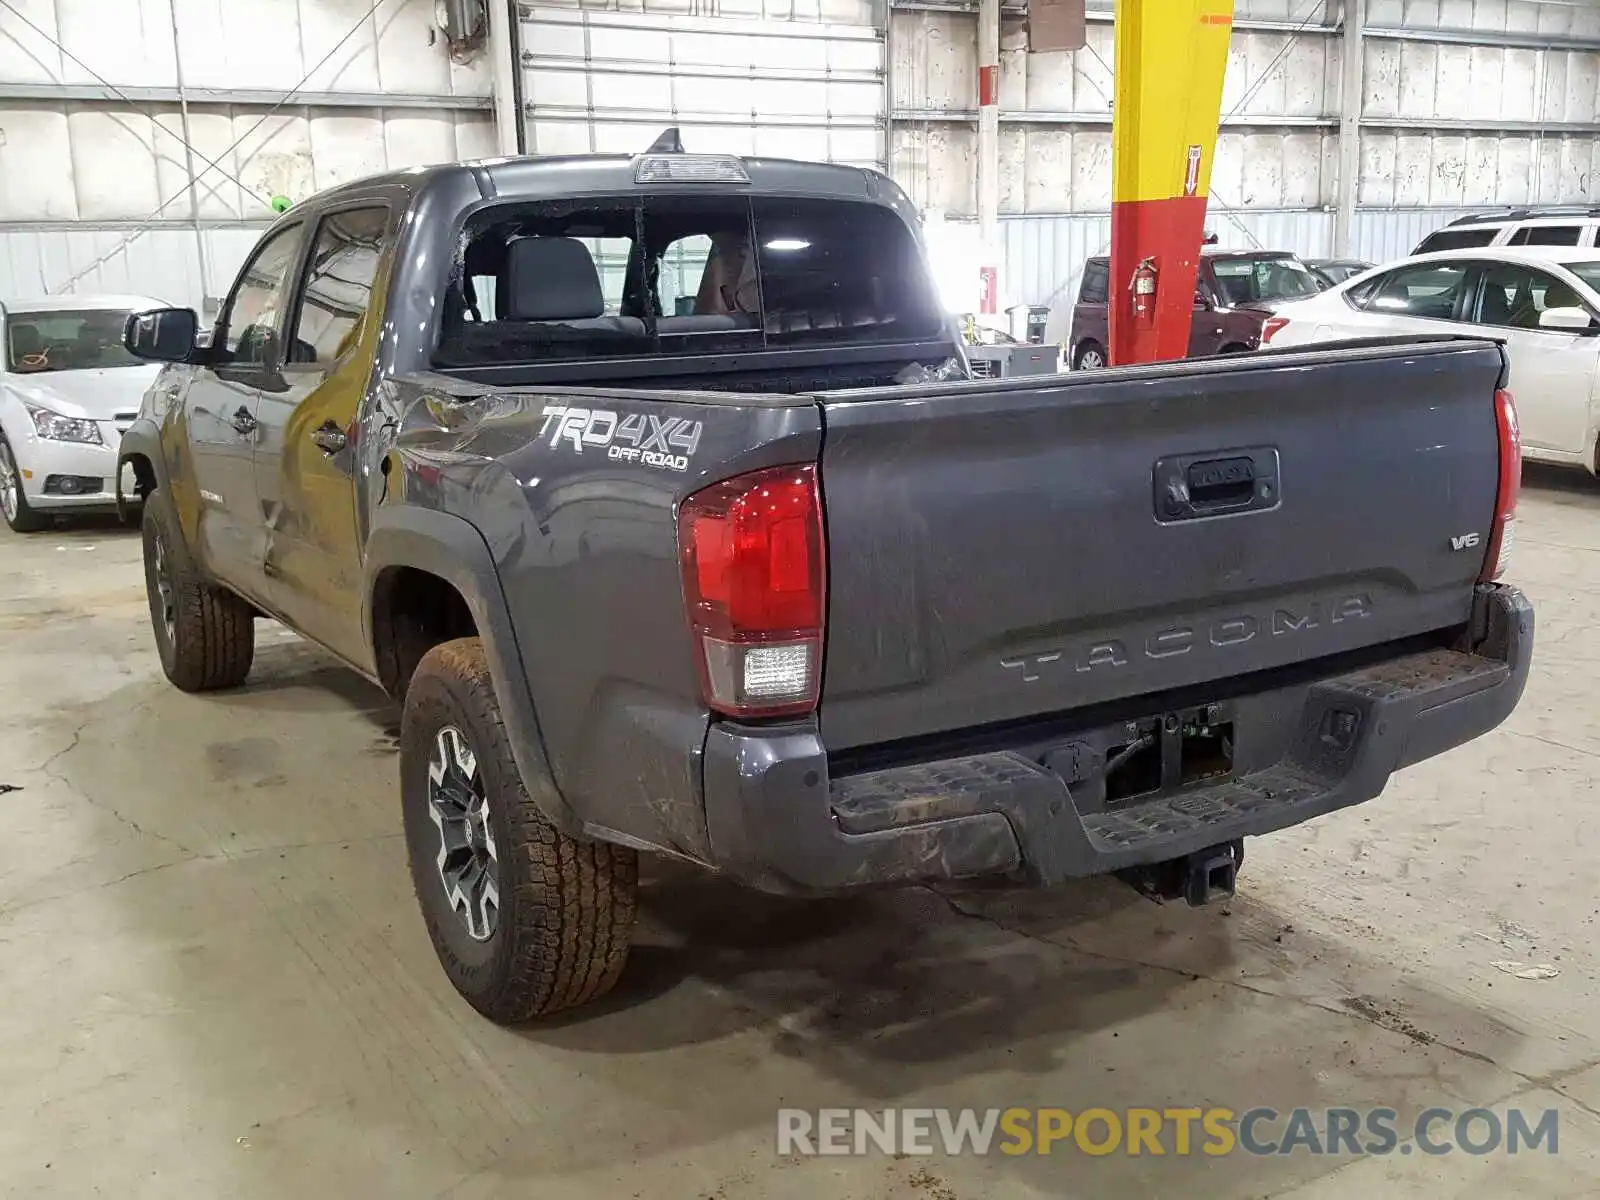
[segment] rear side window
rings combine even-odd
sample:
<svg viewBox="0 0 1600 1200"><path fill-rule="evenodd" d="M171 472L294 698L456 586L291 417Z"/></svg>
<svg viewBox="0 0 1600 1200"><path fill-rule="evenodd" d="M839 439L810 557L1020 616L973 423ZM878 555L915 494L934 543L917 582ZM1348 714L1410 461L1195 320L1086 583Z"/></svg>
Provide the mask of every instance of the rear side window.
<svg viewBox="0 0 1600 1200"><path fill-rule="evenodd" d="M1089 259L1084 268L1078 303L1089 304L1105 304L1108 300L1109 263L1103 259Z"/></svg>
<svg viewBox="0 0 1600 1200"><path fill-rule="evenodd" d="M1422 264L1399 268L1379 277L1363 288L1364 298L1358 306L1373 312L1441 320L1453 320L1469 265L1466 261Z"/></svg>
<svg viewBox="0 0 1600 1200"><path fill-rule="evenodd" d="M1575 246L1579 244L1582 227L1578 225L1528 225L1516 230L1507 243L1511 245L1538 245Z"/></svg>
<svg viewBox="0 0 1600 1200"><path fill-rule="evenodd" d="M1485 247L1492 243L1499 230L1495 227L1479 228L1441 230L1424 239L1412 253L1419 254L1452 249Z"/></svg>

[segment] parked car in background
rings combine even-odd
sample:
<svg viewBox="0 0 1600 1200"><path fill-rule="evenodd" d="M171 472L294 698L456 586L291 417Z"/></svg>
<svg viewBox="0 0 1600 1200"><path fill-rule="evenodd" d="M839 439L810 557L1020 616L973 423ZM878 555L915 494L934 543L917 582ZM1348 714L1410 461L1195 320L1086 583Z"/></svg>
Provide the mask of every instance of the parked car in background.
<svg viewBox="0 0 1600 1200"><path fill-rule="evenodd" d="M1289 252L1220 250L1209 246L1204 249L1198 271L1188 358L1252 351L1259 346L1262 325L1274 306L1282 301L1315 295L1322 286L1304 263ZM1086 261L1069 337L1072 369L1096 369L1106 366L1109 341L1109 256L1095 256Z"/></svg>
<svg viewBox="0 0 1600 1200"><path fill-rule="evenodd" d="M1510 367L1509 386L1517 401L1524 452L1527 458L1597 470L1597 444L1600 440L1600 408L1596 380L1600 364L1600 249L1521 249L1506 247L1449 251L1414 257L1279 310L1268 322L1264 338L1273 348L1365 336L1437 333L1497 337L1505 340Z"/></svg>
<svg viewBox="0 0 1600 1200"><path fill-rule="evenodd" d="M1562 207L1503 209L1461 217L1425 238L1414 248L1413 255L1456 249L1508 246L1590 247L1596 245L1600 221L1600 207Z"/></svg>
<svg viewBox="0 0 1600 1200"><path fill-rule="evenodd" d="M1320 259L1306 261L1306 265L1324 288L1331 287L1346 281L1373 268L1375 264L1356 259Z"/></svg>
<svg viewBox="0 0 1600 1200"><path fill-rule="evenodd" d="M114 511L117 501L117 450L121 434L136 418L144 392L158 375L160 367L137 359L123 347L124 326L130 313L158 307L162 302L141 296L62 296L0 304L0 498L0 513L14 532L31 532L45 527L58 512Z"/></svg>

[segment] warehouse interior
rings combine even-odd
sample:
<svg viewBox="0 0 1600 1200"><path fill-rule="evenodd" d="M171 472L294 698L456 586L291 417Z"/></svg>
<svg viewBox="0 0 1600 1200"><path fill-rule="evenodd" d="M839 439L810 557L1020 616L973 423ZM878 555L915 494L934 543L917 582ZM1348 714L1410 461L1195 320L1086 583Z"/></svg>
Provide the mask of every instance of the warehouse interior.
<svg viewBox="0 0 1600 1200"><path fill-rule="evenodd" d="M134 507L26 508L21 455L0 460L35 527L0 529L0 1163L4 1194L923 1200L1052 1197L1575 1197L1600 1195L1600 878L1590 851L1600 840L1600 484L1600 340L1573 331L1567 358L1535 375L1512 337L1510 388L1522 413L1523 463L1504 572L1476 582L1519 588L1537 613L1537 647L1520 701L1499 727L1395 773L1376 799L1248 840L1214 903L1155 902L1109 875L1026 889L1002 878L949 879L815 897L767 894L680 856L641 854L632 946L615 987L582 1009L500 1026L456 994L419 917L399 804L403 708L334 653L261 614L248 681L204 696L176 689L151 632L158 577ZM1044 0L0 0L0 318L101 303L194 310L209 329L273 223L365 177L529 156L643 155L670 127L686 154L836 164L888 176L916 216L930 287L970 345L1023 341L1063 388L1150 370L1116 348L1104 375L1082 376L1087 279L1108 262L1097 367L1116 342L1131 259L1116 246L1118 88L1159 62L1118 62L1119 32L1163 7L1151 0L1088 0L1077 49L1042 48ZM1573 222L1573 285L1600 250L1600 0L1233 0L1219 110L1171 115L1211 128L1201 188L1207 253L1390 267L1453 223ZM784 1113L904 1113L1057 1115L1057 1140L989 1153L785 1142ZM1330 1113L1391 1111L1400 1136L1384 1151L1284 1135L1297 1111L1326 1136ZM1470 458L1507 460L1501 383L1483 390ZM1315 496L1330 511L1401 461L1364 466L1328 446L1338 476ZM973 601L930 616L912 600L856 644L895 644L898 625L978 619ZM1063 626L1038 630L1027 660L983 650L1019 681L1056 662ZM1580 441L1544 444L1546 390L1571 399ZM1062 560L1103 530L1060 499ZM598 287L609 298L632 287L629 261L595 253ZM1165 1114L1165 1145L1121 1138L1134 1110ZM14 341L0 380L31 413L30 377ZM1499 1134L1515 1118L1560 1132L1516 1154ZM1272 1149L1238 1149L1248 1111L1271 1110ZM1251 575L1249 549L1215 568L1218 589ZM1086 477L1092 444L1059 462L1063 489ZM1438 1110L1455 1144L1429 1144L1416 1114ZM1435 531L1482 556L1489 526ZM1018 477L972 485L975 505L1019 489ZM1230 1153L1200 1146L1212 1118L1228 1128ZM1148 432L1161 417L1129 400L1126 425ZM1172 1142L1173 1112L1193 1110L1195 1139ZM897 515L912 506L891 479L877 495ZM1329 443L1357 423L1344 411L1326 416ZM1392 538L1330 520L1352 543ZM149 404L119 401L116 434ZM604 557L583 534L562 554ZM579 712L591 742L613 728Z"/></svg>

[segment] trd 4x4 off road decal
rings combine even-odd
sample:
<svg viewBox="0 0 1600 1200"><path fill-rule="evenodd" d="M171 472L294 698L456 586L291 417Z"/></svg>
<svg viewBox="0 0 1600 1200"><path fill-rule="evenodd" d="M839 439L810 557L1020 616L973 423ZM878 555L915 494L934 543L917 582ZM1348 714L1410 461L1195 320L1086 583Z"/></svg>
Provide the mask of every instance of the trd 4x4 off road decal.
<svg viewBox="0 0 1600 1200"><path fill-rule="evenodd" d="M613 411L561 406L547 406L542 413L541 437L548 435L552 447L568 441L577 453L603 450L608 458L615 461L636 462L659 469L685 471L701 437L703 423L680 418L638 414L623 415Z"/></svg>

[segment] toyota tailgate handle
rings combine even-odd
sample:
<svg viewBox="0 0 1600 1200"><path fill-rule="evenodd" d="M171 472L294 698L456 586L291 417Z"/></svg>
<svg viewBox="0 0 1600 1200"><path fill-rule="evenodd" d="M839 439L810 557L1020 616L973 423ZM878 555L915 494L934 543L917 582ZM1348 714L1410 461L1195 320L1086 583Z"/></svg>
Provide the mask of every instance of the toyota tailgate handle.
<svg viewBox="0 0 1600 1200"><path fill-rule="evenodd" d="M1254 497L1256 481L1253 461L1248 456L1191 463L1186 472L1186 485L1193 507L1212 510L1245 505Z"/></svg>
<svg viewBox="0 0 1600 1200"><path fill-rule="evenodd" d="M1159 460L1153 468L1154 501L1157 520L1166 523L1276 509L1280 500L1278 451L1271 447L1253 447L1169 457Z"/></svg>

